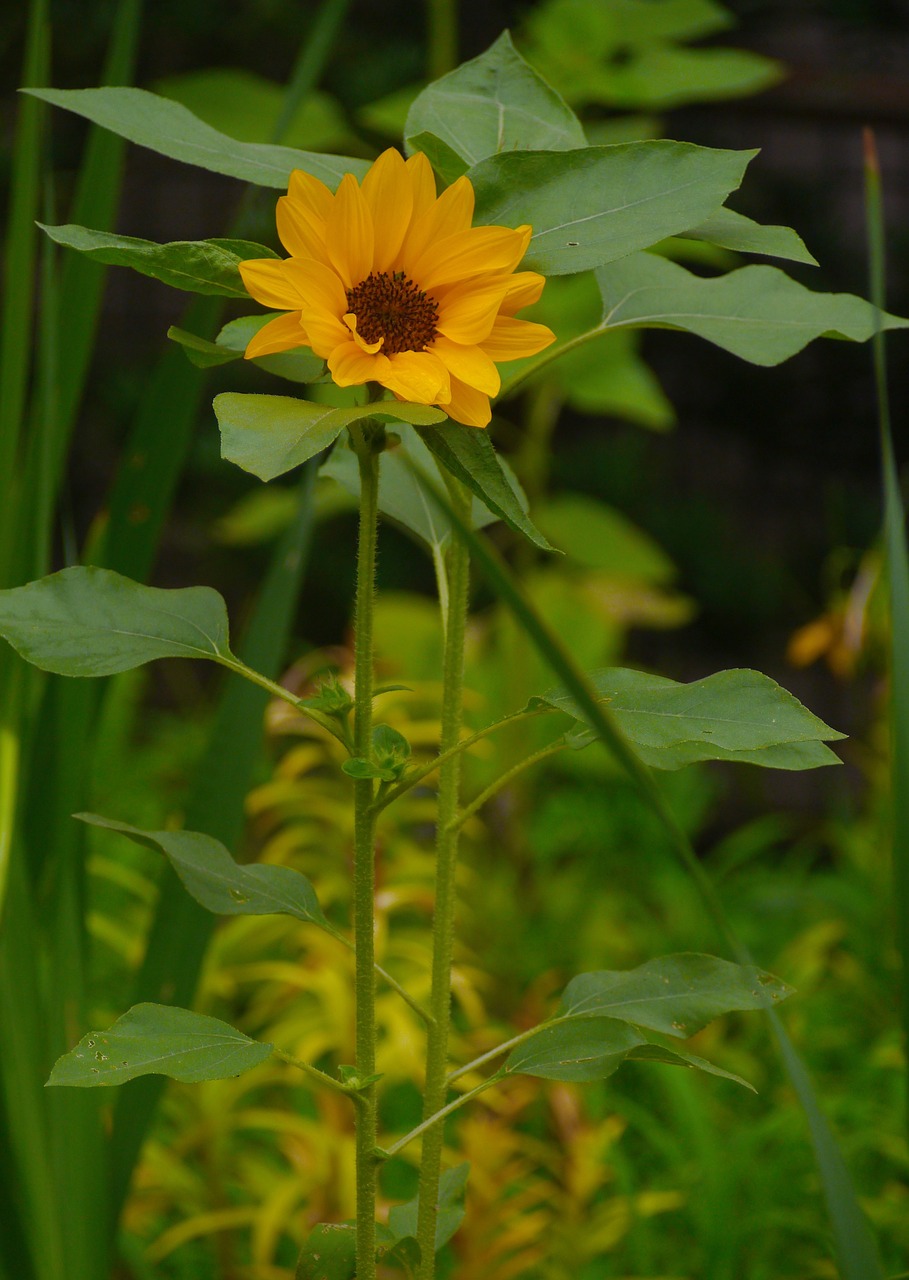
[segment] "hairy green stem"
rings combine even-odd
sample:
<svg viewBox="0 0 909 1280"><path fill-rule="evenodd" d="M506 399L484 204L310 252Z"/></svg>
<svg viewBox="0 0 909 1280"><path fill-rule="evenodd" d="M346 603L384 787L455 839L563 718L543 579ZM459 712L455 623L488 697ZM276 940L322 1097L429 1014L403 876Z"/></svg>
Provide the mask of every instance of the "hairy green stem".
<svg viewBox="0 0 909 1280"><path fill-rule="evenodd" d="M568 744L563 738L551 743L517 763L496 779L467 805L460 812L451 824L451 831L459 831L468 820L517 776L540 761L567 749Z"/></svg>
<svg viewBox="0 0 909 1280"><path fill-rule="evenodd" d="M358 458L361 483L356 585L354 747L359 758L371 757L373 682L373 612L375 585L380 436L368 419L352 429L352 443ZM371 779L354 779L354 909L356 1017L356 1072L362 1081L374 1075L376 1047L374 945L374 835L375 831L374 784ZM376 1280L376 1238L375 1205L377 1178L376 1143L376 1092L374 1082L358 1091L362 1102L356 1112L356 1244L357 1280Z"/></svg>
<svg viewBox="0 0 909 1280"><path fill-rule="evenodd" d="M433 931L432 980L430 1008L434 1021L428 1031L424 1121L441 1110L445 1104L456 886L456 869L459 835L452 825L458 813L462 754L455 749L459 744L462 720L464 654L469 585L469 554L465 543L453 539L449 554L449 597L445 633L440 751L444 759L440 767L437 821L436 862L436 892ZM435 1239L443 1139L442 1127L437 1125L428 1130L423 1143L420 1173L417 1236L421 1253L417 1280L433 1280L435 1273ZM458 481L450 481L451 502L466 521L470 508L470 498Z"/></svg>

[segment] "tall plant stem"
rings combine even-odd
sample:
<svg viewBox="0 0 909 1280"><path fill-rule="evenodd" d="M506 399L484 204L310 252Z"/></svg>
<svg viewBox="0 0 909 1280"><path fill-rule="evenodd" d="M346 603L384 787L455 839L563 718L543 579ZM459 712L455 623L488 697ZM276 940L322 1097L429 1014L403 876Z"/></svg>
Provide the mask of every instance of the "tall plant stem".
<svg viewBox="0 0 909 1280"><path fill-rule="evenodd" d="M356 585L354 747L358 757L368 759L371 755L373 680L373 615L376 557L380 432L369 419L352 428L352 443L358 458L361 484ZM375 1074L376 1038L374 948L374 785L372 779L355 779L354 784L354 915L356 991L356 1069L359 1080L367 1080ZM356 1112L356 1180L357 1202L356 1250L358 1280L376 1280L376 1242L375 1203L377 1176L375 1083L365 1084L359 1092L362 1103Z"/></svg>
<svg viewBox="0 0 909 1280"><path fill-rule="evenodd" d="M454 753L444 760L439 769L436 858L436 893L433 935L431 1010L434 1021L428 1032L424 1120L441 1110L445 1102L450 1010L450 997L459 832L455 825L459 804L462 753ZM449 558L449 591L444 654L440 752L443 757L458 743L462 721L464 655L469 583L469 553L465 542L453 538ZM420 1174L417 1237L421 1252L418 1280L433 1280L435 1273L435 1239L444 1127L436 1124L424 1137ZM462 520L469 520L470 500L460 483L452 480L449 485L451 502Z"/></svg>

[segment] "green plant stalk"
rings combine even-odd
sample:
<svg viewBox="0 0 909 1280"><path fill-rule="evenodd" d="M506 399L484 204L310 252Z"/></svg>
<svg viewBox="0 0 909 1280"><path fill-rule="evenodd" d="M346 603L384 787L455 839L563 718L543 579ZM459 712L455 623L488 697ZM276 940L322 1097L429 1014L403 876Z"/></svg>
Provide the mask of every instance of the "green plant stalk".
<svg viewBox="0 0 909 1280"><path fill-rule="evenodd" d="M376 447L382 439L374 424L368 419L351 429L352 443L358 459L361 486L358 541L355 622L355 676L354 743L356 755L367 760L372 757L373 629L378 511L379 457ZM354 783L354 910L356 1021L356 1066L358 1078L365 1081L375 1074L376 1041L374 947L375 841L374 780L355 778ZM363 1102L356 1112L356 1272L357 1280L376 1280L376 1237L375 1204L377 1184L377 1130L375 1082L365 1084L358 1093Z"/></svg>
<svg viewBox="0 0 909 1280"><path fill-rule="evenodd" d="M563 739L558 739L517 763L496 779L467 805L460 812L451 824L451 830L457 831L491 799L509 784L514 778L541 761L568 748L568 743Z"/></svg>
<svg viewBox="0 0 909 1280"><path fill-rule="evenodd" d="M428 44L427 53L427 71L429 80L434 80L452 71L458 62L457 33L458 25L457 0L428 0L427 7Z"/></svg>
<svg viewBox="0 0 909 1280"><path fill-rule="evenodd" d="M431 999L430 1008L434 1021L428 1030L424 1121L443 1109L447 1090L446 1082L451 996L451 971L453 950L459 829L455 824L458 816L462 754L454 751L441 766L438 798ZM469 587L469 552L466 543L453 538L449 556L448 572L449 592L444 652L440 751L444 755L459 743L463 714L464 655ZM435 1240L444 1128L437 1124L426 1132L421 1153L417 1238L421 1252L417 1280L433 1280L435 1273ZM469 520L470 498L460 483L451 479L449 486L451 500L461 519Z"/></svg>

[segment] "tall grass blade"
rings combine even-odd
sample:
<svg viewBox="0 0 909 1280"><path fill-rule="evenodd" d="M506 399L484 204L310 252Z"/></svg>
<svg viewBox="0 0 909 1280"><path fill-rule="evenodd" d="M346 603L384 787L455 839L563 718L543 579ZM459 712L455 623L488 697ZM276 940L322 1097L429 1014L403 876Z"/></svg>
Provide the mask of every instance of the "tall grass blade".
<svg viewBox="0 0 909 1280"><path fill-rule="evenodd" d="M909 557L907 553L905 513L892 441L884 337L879 325L873 337L873 359L877 398L884 501L884 538L891 624L889 659L891 691L891 762L892 854L897 945L902 963L901 1004L904 1044L909 1049ZM878 317L883 310L885 290L885 253L880 170L873 132L865 130L865 185L869 249L871 297Z"/></svg>
<svg viewBox="0 0 909 1280"><path fill-rule="evenodd" d="M740 964L754 964L750 954L737 937L713 885L658 786L649 768L639 759L569 652L531 603L498 553L460 520L444 493L438 487L433 494L448 516L458 536L469 545L473 561L499 599L511 610L522 629L584 712L603 743L624 768L642 796L665 823L675 853L694 880L717 932L732 955ZM841 1280L883 1280L883 1271L876 1245L862 1213L851 1178L819 1106L806 1071L778 1016L770 1017L791 1082L807 1115L816 1162L823 1186ZM774 1013L768 999L766 1006L768 1014Z"/></svg>

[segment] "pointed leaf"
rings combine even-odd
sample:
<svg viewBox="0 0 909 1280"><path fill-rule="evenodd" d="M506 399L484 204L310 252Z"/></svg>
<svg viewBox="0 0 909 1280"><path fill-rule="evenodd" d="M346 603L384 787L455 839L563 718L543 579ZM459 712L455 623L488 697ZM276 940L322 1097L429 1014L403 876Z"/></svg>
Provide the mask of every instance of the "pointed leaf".
<svg viewBox="0 0 909 1280"><path fill-rule="evenodd" d="M874 312L871 304L853 295L815 293L794 281L777 268L761 265L748 266L719 277L702 278L663 258L644 253L615 262L597 272L604 303L603 331L626 326L668 328L689 331L756 365L771 366L781 363L822 335L864 342L874 333ZM908 328L909 320L884 313L881 326L886 329Z"/></svg>
<svg viewBox="0 0 909 1280"><path fill-rule="evenodd" d="M522 533L543 550L555 550L529 519L522 504L522 496L504 469L486 432L454 423L449 423L443 428L428 427L421 430L420 435L437 460L485 504L489 509L516 531Z"/></svg>
<svg viewBox="0 0 909 1280"><path fill-rule="evenodd" d="M525 1074L546 1079L581 1082L605 1079L616 1071L632 1050L646 1042L643 1036L627 1023L608 1017L574 1019L543 1025L534 1035L511 1051L503 1068L507 1074Z"/></svg>
<svg viewBox="0 0 909 1280"><path fill-rule="evenodd" d="M716 957L694 953L684 953L655 958L631 970L591 972L577 975L566 987L558 1012L560 1017L583 1018L594 1016L607 1016L679 1038L690 1037L715 1018L732 1010L763 1010L768 1000L777 1002L791 994L791 988L770 974L753 967L738 965Z"/></svg>
<svg viewBox="0 0 909 1280"><path fill-rule="evenodd" d="M369 168L369 162L352 158L318 154L282 146L241 142L217 131L200 120L181 104L137 88L105 87L70 90L31 88L23 91L59 107L73 112L135 143L176 160L266 187L285 188L293 169L300 169L334 188L345 173L350 172L361 178Z"/></svg>
<svg viewBox="0 0 909 1280"><path fill-rule="evenodd" d="M274 1046L254 1041L233 1027L217 1019L172 1006L144 1003L134 1006L106 1031L92 1033L84 1037L75 1048L57 1060L47 1084L52 1085L85 1087L120 1084L141 1075L160 1074L186 1083L235 1077L270 1057Z"/></svg>
<svg viewBox="0 0 909 1280"><path fill-rule="evenodd" d="M251 258L276 257L273 251L248 240L214 239L195 242L183 241L161 244L146 240L113 234L73 225L51 226L39 224L53 241L80 252L102 264L128 267L176 288L201 294L249 298L238 270L238 263Z"/></svg>
<svg viewBox="0 0 909 1280"><path fill-rule="evenodd" d="M747 669L723 671L687 685L631 669L609 668L590 672L590 681L640 757L653 767L674 769L699 760L726 760L789 769L839 762L828 748L818 751L820 743L845 737L827 726L769 677ZM576 702L563 690L556 689L529 701L528 710L546 705L588 723Z"/></svg>
<svg viewBox="0 0 909 1280"><path fill-rule="evenodd" d="M422 152L427 156L433 169L442 179L446 185L450 185L465 173L469 167L468 163L446 143L430 132L424 131L406 139L408 153Z"/></svg>
<svg viewBox="0 0 909 1280"><path fill-rule="evenodd" d="M740 184L745 168L755 152L714 150L685 143L658 140L554 152L533 151L511 152L489 157L469 171L476 190L477 222L515 226L529 222L534 229L523 267L551 275L577 273L609 263L695 226L713 214Z"/></svg>
<svg viewBox="0 0 909 1280"><path fill-rule="evenodd" d="M218 592L206 587L166 590L144 586L109 570L93 567L74 566L18 588L0 591L0 632L26 660L42 669L70 676L101 676L128 670L154 659L172 656L220 660L229 657L227 608Z"/></svg>
<svg viewBox="0 0 909 1280"><path fill-rule="evenodd" d="M441 1173L438 1197L438 1214L436 1226L435 1247L438 1252L458 1230L465 1215L464 1200L470 1165L466 1162ZM419 1203L419 1196L405 1203L391 1208L388 1217L388 1227L397 1241L416 1236Z"/></svg>
<svg viewBox="0 0 909 1280"><path fill-rule="evenodd" d="M427 86L411 106L406 122L405 135L408 140L425 131L434 135L471 165L498 152L521 150L554 151L586 146L582 125L558 93L520 56L506 30L486 52Z"/></svg>
<svg viewBox="0 0 909 1280"><path fill-rule="evenodd" d="M295 1280L353 1280L356 1264L356 1234L354 1226L343 1224L318 1224L311 1232L302 1250L295 1274Z"/></svg>
<svg viewBox="0 0 909 1280"><path fill-rule="evenodd" d="M727 1071L700 1057L678 1049L672 1049L656 1043L646 1043L631 1050L627 1056L627 1061L655 1061L660 1063L697 1069L709 1074L732 1081L756 1093L758 1091L746 1079Z"/></svg>
<svg viewBox="0 0 909 1280"><path fill-rule="evenodd" d="M254 914L286 914L302 921L324 927L328 925L312 886L306 877L290 867L262 864L239 865L221 842L203 833L187 831L147 831L93 814L84 813L73 816L94 826L119 832L139 844L159 851L167 857L190 895L210 912L226 915Z"/></svg>
<svg viewBox="0 0 909 1280"><path fill-rule="evenodd" d="M428 406L389 401L363 406L337 408L282 396L225 393L216 397L213 404L222 434L222 456L265 481L273 479L326 449L349 423L363 418L379 416L395 421L426 424L444 421L446 416L441 410Z"/></svg>
<svg viewBox="0 0 909 1280"><path fill-rule="evenodd" d="M705 241L731 250L781 258L817 266L817 261L805 246L800 236L791 228L774 225L762 225L723 206L697 226L681 233L681 238Z"/></svg>

